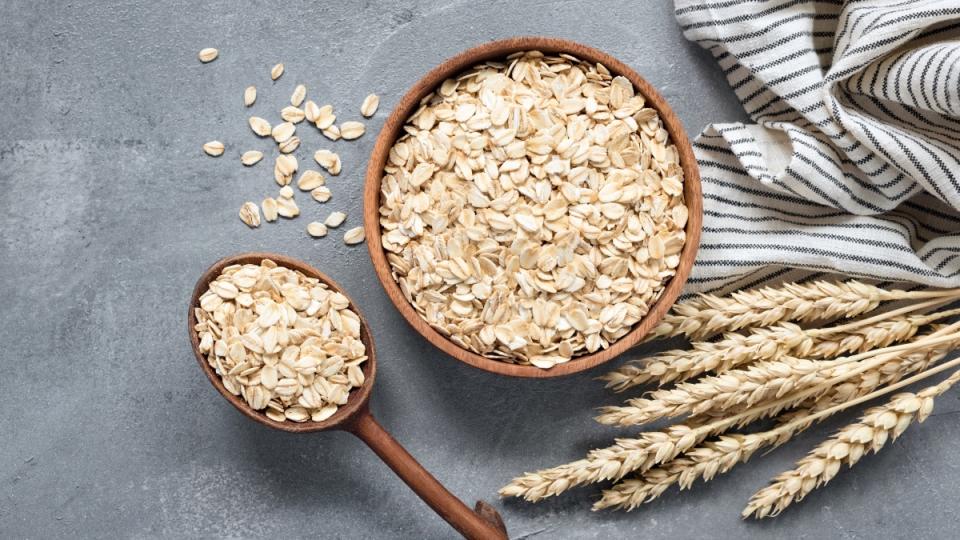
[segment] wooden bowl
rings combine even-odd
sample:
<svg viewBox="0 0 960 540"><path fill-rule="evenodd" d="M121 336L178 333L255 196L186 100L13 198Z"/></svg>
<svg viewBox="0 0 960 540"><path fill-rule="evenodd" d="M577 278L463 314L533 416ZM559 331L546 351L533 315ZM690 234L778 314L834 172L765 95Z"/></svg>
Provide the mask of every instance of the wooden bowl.
<svg viewBox="0 0 960 540"><path fill-rule="evenodd" d="M188 317L188 331L195 356L207 378L222 396L247 417L261 424L284 431L298 433L337 429L347 429L354 418L366 411L376 373L376 356L373 340L367 323L356 304L339 285L323 273L309 265L296 259L273 253L250 252L224 258L216 262L202 274L195 287L190 302ZM298 271L306 276L318 279L332 290L340 293L347 297L350 302L350 307L360 318L360 336L368 358L361 366L365 379L362 386L351 390L346 403L342 406L329 418L320 422L279 422L271 419L261 411L256 411L239 396L234 395L226 389L221 379L199 348L199 337L194 328L197 322L194 311L199 305L199 297L208 290L209 283L217 278L225 267L237 264L260 264L263 259L271 259L279 265Z"/></svg>
<svg viewBox="0 0 960 540"><path fill-rule="evenodd" d="M635 71L615 58L599 50L571 41L554 38L531 36L513 38L487 43L467 50L447 60L420 79L396 106L379 134L367 168L364 192L364 225L368 249L377 275L390 299L410 325L434 345L460 361L489 372L512 376L540 378L561 376L589 369L608 361L634 346L659 322L675 301L688 277L698 249L702 217L702 197L699 173L693 151L680 121L662 96ZM402 128L407 119L418 107L421 99L431 92L445 80L487 60L501 59L513 53L527 50L537 50L547 53L567 53L586 61L603 63L613 74L625 76L646 99L649 106L657 110L666 130L678 150L684 175L684 194L689 213L686 229L686 240L676 272L648 313L631 331L605 349L580 356L546 370L532 366L513 364L485 357L461 347L438 332L425 321L405 298L393 277L382 245L379 218L381 180L390 149L402 133Z"/></svg>

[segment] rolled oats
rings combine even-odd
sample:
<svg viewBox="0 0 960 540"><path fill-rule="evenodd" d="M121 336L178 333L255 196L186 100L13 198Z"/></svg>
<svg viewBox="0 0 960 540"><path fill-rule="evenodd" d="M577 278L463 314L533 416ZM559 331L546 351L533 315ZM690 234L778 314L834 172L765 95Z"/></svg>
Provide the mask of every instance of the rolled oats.
<svg viewBox="0 0 960 540"><path fill-rule="evenodd" d="M346 140L353 140L362 136L365 131L365 127L361 122L351 121L347 121L339 126L340 136Z"/></svg>
<svg viewBox="0 0 960 540"><path fill-rule="evenodd" d="M379 105L379 97L375 94L369 94L364 100L361 105L360 111L363 116L368 118L374 115Z"/></svg>
<svg viewBox="0 0 960 540"><path fill-rule="evenodd" d="M290 101L291 105L295 107L299 108L305 99L307 90L305 85L301 84L296 86L291 96Z"/></svg>
<svg viewBox="0 0 960 540"><path fill-rule="evenodd" d="M277 221L278 216L278 205L276 199L269 197L262 201L261 208L264 219L269 222Z"/></svg>
<svg viewBox="0 0 960 540"><path fill-rule="evenodd" d="M252 131L257 135L261 137L265 137L270 136L272 131L270 123L261 117L251 116L248 121Z"/></svg>
<svg viewBox="0 0 960 540"><path fill-rule="evenodd" d="M381 186L381 240L401 292L429 325L461 347L491 358L548 369L574 357L604 349L626 334L645 316L675 271L684 242L687 213L683 197L683 174L676 152L658 115L625 77L613 77L604 66L533 51L511 55L503 62L488 62L445 82L423 100L390 151Z"/></svg>
<svg viewBox="0 0 960 540"><path fill-rule="evenodd" d="M204 152L213 157L217 157L223 154L225 147L223 143L215 140L205 143L203 147Z"/></svg>
<svg viewBox="0 0 960 540"><path fill-rule="evenodd" d="M295 124L305 120L305 111L295 106L287 106L282 109L280 115L283 120Z"/></svg>
<svg viewBox="0 0 960 540"><path fill-rule="evenodd" d="M241 161L243 165L248 166L252 166L259 162L263 157L263 153L255 150L244 152L241 156Z"/></svg>
<svg viewBox="0 0 960 540"><path fill-rule="evenodd" d="M321 130L325 130L333 126L336 120L336 115L334 114L332 105L328 104L318 108L315 123L316 127Z"/></svg>
<svg viewBox="0 0 960 540"><path fill-rule="evenodd" d="M324 223L327 227L334 228L338 227L344 222L347 217L345 213L339 211L335 211L330 214L326 219Z"/></svg>
<svg viewBox="0 0 960 540"><path fill-rule="evenodd" d="M297 187L303 191L310 191L325 184L325 180L322 174L314 170L308 169L303 172L297 182Z"/></svg>
<svg viewBox="0 0 960 540"><path fill-rule="evenodd" d="M292 137L296 131L296 127L292 122L287 121L274 126L271 132L272 136L277 143L282 143Z"/></svg>
<svg viewBox="0 0 960 540"><path fill-rule="evenodd" d="M198 59L203 63L208 63L214 60L218 57L219 51L215 48L203 48L198 54Z"/></svg>
<svg viewBox="0 0 960 540"><path fill-rule="evenodd" d="M259 210L258 206L252 202L246 202L240 207L239 215L240 219L247 225L252 228L259 227L261 222Z"/></svg>
<svg viewBox="0 0 960 540"><path fill-rule="evenodd" d="M367 361L365 347L360 338L360 319L344 295L333 291L319 281L265 259L261 264L232 265L224 269L200 299L200 306L195 309L200 350L230 393L241 397L252 408L279 422L323 421L333 415L349 398L350 391L365 384L361 366Z"/></svg>
<svg viewBox="0 0 960 540"><path fill-rule="evenodd" d="M331 151L322 149L314 152L314 158L317 163L331 174L334 175L338 175L341 170L341 161L339 155Z"/></svg>
<svg viewBox="0 0 960 540"><path fill-rule="evenodd" d="M345 244L350 245L355 245L363 242L365 238L365 235L363 227L355 227L348 230L344 233L344 240Z"/></svg>
<svg viewBox="0 0 960 540"><path fill-rule="evenodd" d="M328 230L325 224L320 222L312 222L308 224L307 229L308 234L313 237L318 238L326 236L328 232Z"/></svg>

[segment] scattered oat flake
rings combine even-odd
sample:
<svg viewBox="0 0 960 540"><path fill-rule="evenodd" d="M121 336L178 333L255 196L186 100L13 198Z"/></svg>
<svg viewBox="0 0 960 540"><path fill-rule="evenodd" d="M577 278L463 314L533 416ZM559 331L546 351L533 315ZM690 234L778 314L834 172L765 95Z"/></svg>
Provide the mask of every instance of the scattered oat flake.
<svg viewBox="0 0 960 540"><path fill-rule="evenodd" d="M297 150L300 145L300 138L296 136L293 136L288 139L278 144L278 148L281 152L285 154L289 154Z"/></svg>
<svg viewBox="0 0 960 540"><path fill-rule="evenodd" d="M363 116L368 118L374 115L379 105L379 97L375 94L370 94L363 100L360 111Z"/></svg>
<svg viewBox="0 0 960 540"><path fill-rule="evenodd" d="M244 152L241 156L241 161L243 165L248 166L252 166L261 161L263 157L263 153L259 151L254 150Z"/></svg>
<svg viewBox="0 0 960 540"><path fill-rule="evenodd" d="M257 97L257 92L255 86L252 85L245 88L243 96L244 105L248 107L252 106L255 102Z"/></svg>
<svg viewBox="0 0 960 540"><path fill-rule="evenodd" d="M321 130L325 130L333 126L336 120L336 115L334 114L332 105L327 104L318 108L315 123L316 127Z"/></svg>
<svg viewBox="0 0 960 540"><path fill-rule="evenodd" d="M294 197L294 192L292 188L288 185L282 187L279 191L280 197L289 199Z"/></svg>
<svg viewBox="0 0 960 540"><path fill-rule="evenodd" d="M345 213L339 211L335 211L328 216L324 222L324 224L331 228L335 228L342 224L347 217Z"/></svg>
<svg viewBox="0 0 960 540"><path fill-rule="evenodd" d="M339 129L342 137L346 140L353 140L362 136L365 131L365 126L360 122L352 121L348 121L341 124Z"/></svg>
<svg viewBox="0 0 960 540"><path fill-rule="evenodd" d="M307 89L306 89L305 85L301 84L296 86L291 96L290 100L291 104L295 107L299 107L303 102L306 96Z"/></svg>
<svg viewBox="0 0 960 540"><path fill-rule="evenodd" d="M288 155L283 155L276 158L276 167L283 175L292 175L298 170L298 163L296 157Z"/></svg>
<svg viewBox="0 0 960 540"><path fill-rule="evenodd" d="M255 116L251 116L248 121L249 125L254 133L261 137L266 137L271 135L272 131L271 124L266 120L260 117Z"/></svg>
<svg viewBox="0 0 960 540"><path fill-rule="evenodd" d="M284 122L274 127L271 132L272 136L277 143L281 143L292 137L295 133L296 127L292 122Z"/></svg>
<svg viewBox="0 0 960 540"><path fill-rule="evenodd" d="M317 163L331 174L335 176L339 174L341 170L341 161L339 155L329 150L322 149L315 152L314 158Z"/></svg>
<svg viewBox="0 0 960 540"><path fill-rule="evenodd" d="M315 221L308 224L307 229L308 234L313 237L318 238L326 236L328 232L327 226L323 223Z"/></svg>
<svg viewBox="0 0 960 540"><path fill-rule="evenodd" d="M325 184L325 179L322 174L317 171L310 169L303 171L303 172L297 182L297 187L303 191L310 191Z"/></svg>
<svg viewBox="0 0 960 540"><path fill-rule="evenodd" d="M277 202L273 197L268 197L263 200L261 204L261 210L262 210L264 219L269 222L277 221L278 215L278 207Z"/></svg>
<svg viewBox="0 0 960 540"><path fill-rule="evenodd" d="M271 70L270 75L272 80L276 80L281 77L284 71L284 65L281 63L277 63Z"/></svg>
<svg viewBox="0 0 960 540"><path fill-rule="evenodd" d="M348 245L353 245L358 244L363 242L365 238L364 230L363 227L355 227L350 229L344 233L344 242Z"/></svg>
<svg viewBox="0 0 960 540"><path fill-rule="evenodd" d="M281 197L280 199L277 199L278 213L281 217L288 218L293 218L299 215L300 211L294 199Z"/></svg>
<svg viewBox="0 0 960 540"><path fill-rule="evenodd" d="M336 125L332 125L322 131L322 134L329 139L333 141L337 141L341 138L341 134L339 129Z"/></svg>
<svg viewBox="0 0 960 540"><path fill-rule="evenodd" d="M252 228L259 227L261 222L259 210L258 206L252 202L246 202L240 207L239 215L240 219L247 225Z"/></svg>
<svg viewBox="0 0 960 540"><path fill-rule="evenodd" d="M203 147L204 152L213 157L217 157L223 154L225 148L223 143L215 140L205 143Z"/></svg>
<svg viewBox="0 0 960 540"><path fill-rule="evenodd" d="M307 100L303 108L304 114L306 121L310 123L315 124L320 114L320 109L315 102L311 100Z"/></svg>
<svg viewBox="0 0 960 540"><path fill-rule="evenodd" d="M328 187L324 186L320 186L310 191L311 195L317 202L324 203L330 200L332 193Z"/></svg>
<svg viewBox="0 0 960 540"><path fill-rule="evenodd" d="M208 63L214 60L218 57L219 51L215 48L203 48L198 54L199 60L203 63Z"/></svg>
<svg viewBox="0 0 960 540"><path fill-rule="evenodd" d="M303 110L296 106L287 106L282 109L280 114L282 119L288 122L294 123L298 123L304 120L305 114Z"/></svg>

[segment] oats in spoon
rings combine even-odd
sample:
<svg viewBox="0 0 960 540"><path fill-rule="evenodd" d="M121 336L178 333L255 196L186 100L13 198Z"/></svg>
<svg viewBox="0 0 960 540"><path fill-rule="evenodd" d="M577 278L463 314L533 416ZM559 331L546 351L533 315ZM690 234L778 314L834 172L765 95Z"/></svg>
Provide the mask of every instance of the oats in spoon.
<svg viewBox="0 0 960 540"><path fill-rule="evenodd" d="M345 296L330 289L318 280L265 259L259 264L229 265L209 286L195 310L200 349L219 376L228 391L243 398L253 409L263 411L271 420L300 422L326 420L345 402L351 390L361 386L365 379L360 365L366 361L365 348L360 338L360 319Z"/></svg>

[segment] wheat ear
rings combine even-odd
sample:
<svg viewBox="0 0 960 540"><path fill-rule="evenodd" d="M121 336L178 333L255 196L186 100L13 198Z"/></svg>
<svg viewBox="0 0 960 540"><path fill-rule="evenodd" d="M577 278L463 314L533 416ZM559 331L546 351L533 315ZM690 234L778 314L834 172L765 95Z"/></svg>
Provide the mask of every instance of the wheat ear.
<svg viewBox="0 0 960 540"><path fill-rule="evenodd" d="M499 490L500 497L520 497L533 502L556 495L576 486L608 480L617 480L633 470L645 470L666 459L671 459L681 452L699 443L702 438L693 426L679 424L668 427L665 431L644 433L635 439L617 439L615 445L590 451L586 458L555 467L521 475Z"/></svg>
<svg viewBox="0 0 960 540"><path fill-rule="evenodd" d="M814 406L802 410L792 411L780 416L778 427L772 430L750 434L725 434L713 441L707 441L659 467L650 469L637 478L623 480L602 493L602 497L594 504L593 509L617 508L629 510L657 498L672 485L677 484L683 489L688 489L698 478L708 482L717 475L725 473L738 463L746 462L759 449L770 446L778 446L812 425L814 420L824 418L813 414L830 409L838 413L841 403L826 399L816 401ZM891 361L870 373L877 372L876 376L866 377L872 384L860 384L843 394L846 401L868 394L881 384L896 382L914 366L921 370L943 358L948 353L946 348L928 351L917 351ZM896 365L897 371L887 367ZM832 397L831 392L823 398Z"/></svg>
<svg viewBox="0 0 960 540"><path fill-rule="evenodd" d="M918 351L902 356L896 357L874 369L868 370L833 387L824 395L800 406L814 412L828 408L866 394L886 385L894 383L911 374L920 372L941 361L949 352L960 345L960 339L934 349Z"/></svg>
<svg viewBox="0 0 960 540"><path fill-rule="evenodd" d="M843 381L890 361L890 354L922 348L931 348L959 337L948 332L956 332L960 323L955 323L938 332L919 340L899 345L877 349L831 361L814 361L805 359L787 358L753 364L744 369L731 370L716 376L705 377L695 383L679 383L675 388L654 390L648 397L630 399L625 406L604 407L596 420L603 424L624 426L642 424L655 420L685 414L698 415L710 411L722 411L737 406L751 406L772 398L779 398L797 390L823 386L827 380Z"/></svg>
<svg viewBox="0 0 960 540"><path fill-rule="evenodd" d="M606 382L606 386L618 392L652 381L657 381L659 385L686 380L707 372L721 373L753 362L788 356L811 358L831 358L851 352L864 352L909 339L923 326L933 321L960 314L960 308L927 315L895 315L892 311L890 319L880 319L866 325L846 325L839 330L831 328L804 329L794 323L783 323L767 328L753 329L749 334L727 333L722 340L714 342L693 342L691 350L671 350L641 361L633 361L599 378ZM912 309L922 309L944 301L936 300L906 307Z"/></svg>
<svg viewBox="0 0 960 540"><path fill-rule="evenodd" d="M609 489L603 490L601 498L592 506L594 511L609 508L631 510L660 496L666 489L677 483L681 489L687 489L699 478L708 481L717 475L725 473L738 463L747 461L756 451L769 444L768 440L772 432L757 434L732 434L722 435L715 440L708 441L660 467L649 470L639 478L622 480Z"/></svg>
<svg viewBox="0 0 960 540"><path fill-rule="evenodd" d="M842 429L833 437L824 442L797 463L797 467L778 476L771 485L753 495L742 513L743 517L763 518L769 516L776 516L793 503L801 500L812 491L829 482L839 471L843 464L853 467L866 452L878 452L888 441L897 439L915 419L922 423L933 410L934 398L944 393L960 379L959 370L941 383L927 388L917 393L906 393L895 395L887 404L869 409L859 421Z"/></svg>
<svg viewBox="0 0 960 540"><path fill-rule="evenodd" d="M856 280L842 282L819 281L803 284L790 283L775 287L765 287L754 290L737 292L727 297L703 294L675 305L671 311L651 333L648 339L684 335L698 340L718 333L753 326L767 327L782 321L796 321L807 322L854 317L873 310L882 302L891 300L944 298L960 296L960 291L951 289L937 290L908 291L896 289L888 291Z"/></svg>
<svg viewBox="0 0 960 540"><path fill-rule="evenodd" d="M813 396L822 394L832 386L877 365L872 361L814 386L799 391L773 401L754 406L735 414L698 425L696 421L673 425L661 431L643 433L637 438L618 438L613 446L590 451L585 459L516 477L499 491L501 496L513 496L535 501L561 493L575 486L607 480L617 480L634 471L644 472L656 465L673 459L709 437L767 416L772 416ZM910 346L917 348L931 348L957 338L960 334L950 334L944 336L927 338L913 343L885 348L887 355L904 351ZM859 403L864 397L814 414L810 418L818 418ZM870 395L874 397L895 389L906 382L902 381ZM952 363L948 363L926 372L930 373ZM915 380L921 374L905 381ZM890 360L888 356L879 360Z"/></svg>

